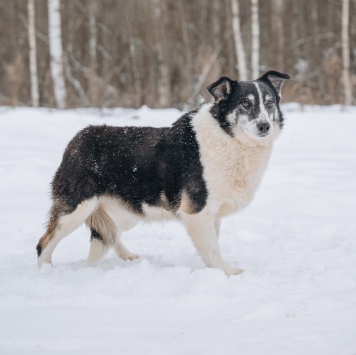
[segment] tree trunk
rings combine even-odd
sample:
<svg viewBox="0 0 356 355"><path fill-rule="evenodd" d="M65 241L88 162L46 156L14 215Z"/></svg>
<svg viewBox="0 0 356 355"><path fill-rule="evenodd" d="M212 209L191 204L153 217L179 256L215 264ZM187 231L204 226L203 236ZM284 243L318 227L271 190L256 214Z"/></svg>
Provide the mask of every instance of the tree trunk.
<svg viewBox="0 0 356 355"><path fill-rule="evenodd" d="M19 97L20 89L24 81L25 76L24 73L24 62L23 57L21 53L17 53L17 54L13 61L9 63L2 61L2 65L8 79L9 83L10 99L10 105L15 106L20 102Z"/></svg>
<svg viewBox="0 0 356 355"><path fill-rule="evenodd" d="M221 16L222 8L219 0L215 1L213 1L212 6L212 14L213 12L212 21L212 26L213 44L214 52L217 48L221 47L222 36L221 35ZM219 59L217 58L215 62L211 71L215 79L215 77L219 77L221 74L221 65Z"/></svg>
<svg viewBox="0 0 356 355"><path fill-rule="evenodd" d="M343 74L344 96L344 105L352 105L352 90L350 76L350 52L349 45L350 47L349 38L349 0L342 0L342 39L341 43L342 47L342 52Z"/></svg>
<svg viewBox="0 0 356 355"><path fill-rule="evenodd" d="M248 75L247 71L245 50L244 47L241 34L240 21L239 4L238 0L231 0L232 20L233 32L235 47L236 58L238 62L237 65L239 73L239 79L244 81L248 79Z"/></svg>
<svg viewBox="0 0 356 355"><path fill-rule="evenodd" d="M158 78L157 82L158 86L158 103L159 107L165 107L169 106L170 102L169 74L168 65L164 54L162 42L162 35L164 30L163 25L164 20L162 15L161 0L154 0L154 11L155 19L157 26L157 30L158 34L156 38L156 48L158 67Z"/></svg>
<svg viewBox="0 0 356 355"><path fill-rule="evenodd" d="M49 41L49 45L51 68L51 74L53 83L54 95L56 104L58 108L66 108L66 90L64 77L62 40L61 23L60 0L48 0L48 23Z"/></svg>
<svg viewBox="0 0 356 355"><path fill-rule="evenodd" d="M181 53L182 51L182 59L184 64L185 70L182 71L182 77L183 81L181 85L182 86L181 90L182 94L178 96L179 101L177 102L182 102L182 98L185 102L187 98L186 94L191 88L194 82L194 62L193 58L192 47L190 44L190 32L189 25L187 21L187 12L183 1L177 2L179 14L179 20L181 24L181 34L182 38L181 42L182 46Z"/></svg>
<svg viewBox="0 0 356 355"><path fill-rule="evenodd" d="M91 0L88 6L89 14L89 48L90 64L88 96L92 106L97 107L98 105L98 94L97 89L98 85L97 78L97 27L96 18L97 8L98 4L96 0Z"/></svg>
<svg viewBox="0 0 356 355"><path fill-rule="evenodd" d="M28 29L29 51L29 67L30 71L31 91L31 103L33 107L39 107L39 88L38 84L37 61L36 37L35 32L35 13L34 0L28 0L27 7L28 5Z"/></svg>
<svg viewBox="0 0 356 355"><path fill-rule="evenodd" d="M216 61L221 50L221 44L219 47L215 49L215 50L207 61L205 65L201 74L200 74L198 82L195 85L194 90L191 96L188 101L185 105L183 109L185 111L189 111L197 107L199 103L197 99L202 87L206 81L206 79L212 67Z"/></svg>
<svg viewBox="0 0 356 355"><path fill-rule="evenodd" d="M283 9L283 0L272 0L272 18L273 34L277 39L277 47L272 48L278 53L277 58L277 68L280 72L285 70L284 55L285 52L284 47L284 40L283 17L284 16Z"/></svg>
<svg viewBox="0 0 356 355"><path fill-rule="evenodd" d="M138 107L142 105L142 87L140 71L139 58L139 54L140 50L139 45L139 41L135 36L131 35L130 38L130 42L129 46L130 54L132 61L132 66L131 64L133 79L133 84L135 92L134 97L134 107Z"/></svg>
<svg viewBox="0 0 356 355"><path fill-rule="evenodd" d="M251 60L252 74L252 78L255 79L259 77L259 65L260 43L260 38L259 17L258 0L251 0L251 23L252 43Z"/></svg>

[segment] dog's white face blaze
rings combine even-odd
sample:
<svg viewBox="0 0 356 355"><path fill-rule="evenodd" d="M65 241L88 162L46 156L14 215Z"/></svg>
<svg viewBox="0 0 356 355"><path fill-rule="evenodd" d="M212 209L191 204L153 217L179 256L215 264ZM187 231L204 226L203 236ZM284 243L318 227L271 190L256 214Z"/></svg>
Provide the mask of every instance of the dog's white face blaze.
<svg viewBox="0 0 356 355"><path fill-rule="evenodd" d="M264 99L261 91L258 84L256 83L254 83L255 86L257 90L259 98L259 102L260 116L264 116L264 118L270 117L266 109L265 105L265 101L267 101L267 97L271 98L271 96L266 94L265 99Z"/></svg>

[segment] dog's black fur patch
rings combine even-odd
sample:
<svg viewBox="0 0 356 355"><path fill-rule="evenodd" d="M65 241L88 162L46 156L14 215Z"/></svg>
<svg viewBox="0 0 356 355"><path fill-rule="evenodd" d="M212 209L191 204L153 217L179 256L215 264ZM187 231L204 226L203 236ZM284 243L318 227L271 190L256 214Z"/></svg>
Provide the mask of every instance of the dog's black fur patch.
<svg viewBox="0 0 356 355"><path fill-rule="evenodd" d="M91 228L90 227L91 235L90 239L92 239L90 240L97 239L101 241L104 241L104 239L95 229Z"/></svg>
<svg viewBox="0 0 356 355"><path fill-rule="evenodd" d="M188 193L194 212L198 212L204 207L207 197L207 191L203 176L203 168L200 161L199 149L194 130L191 125L191 118L196 112L192 112L183 116L169 128L133 127L89 126L78 133L69 144L64 154L62 162L55 175L52 185L52 196L54 200L59 200L72 211L83 201L92 197L102 195L117 197L132 211L139 214L143 214L143 203L153 206L159 206L175 213L179 206L183 189ZM161 194L165 196L164 201Z"/></svg>
<svg viewBox="0 0 356 355"><path fill-rule="evenodd" d="M37 253L38 258L40 256L42 252L42 248L39 242L36 247Z"/></svg>

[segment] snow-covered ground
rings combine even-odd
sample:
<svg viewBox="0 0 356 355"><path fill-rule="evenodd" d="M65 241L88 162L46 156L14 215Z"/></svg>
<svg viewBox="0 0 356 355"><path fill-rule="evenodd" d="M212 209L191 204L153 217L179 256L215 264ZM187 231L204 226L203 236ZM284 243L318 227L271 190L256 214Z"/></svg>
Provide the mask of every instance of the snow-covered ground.
<svg viewBox="0 0 356 355"><path fill-rule="evenodd" d="M356 355L356 107L343 111L338 107L311 107L301 111L292 105L285 105L286 123L284 131L275 145L273 155L261 186L252 204L244 211L223 221L221 237L221 249L225 260L246 270L242 275L227 278L221 271L205 268L182 226L174 222L163 225L142 225L126 234L124 239L131 250L142 256L135 262L122 262L112 252L96 267L87 267L85 261L89 246L89 232L84 226L60 243L54 254L54 269L46 272L37 270L35 247L43 231L50 202L49 195L51 179L67 143L78 130L89 124L134 125L168 125L181 114L176 110L151 110L145 107L138 110L88 111L80 110L63 112L44 109L0 108L0 354L74 354L165 355L208 354L339 355Z"/></svg>

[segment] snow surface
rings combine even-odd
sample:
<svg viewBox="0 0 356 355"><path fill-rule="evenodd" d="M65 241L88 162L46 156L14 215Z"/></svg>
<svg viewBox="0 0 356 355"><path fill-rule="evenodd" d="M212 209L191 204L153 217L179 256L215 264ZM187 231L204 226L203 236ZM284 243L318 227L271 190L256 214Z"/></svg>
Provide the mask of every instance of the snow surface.
<svg viewBox="0 0 356 355"><path fill-rule="evenodd" d="M246 270L242 275L227 278L220 270L209 269L204 266L182 226L177 223L142 225L127 233L124 239L128 247L142 256L135 262L122 262L112 252L96 267L87 267L85 261L89 246L89 232L84 226L60 243L54 254L54 270L37 270L35 247L43 232L50 203L49 195L51 179L67 143L76 132L89 124L134 125L168 125L181 115L177 110L154 110L144 107L139 110L120 109L103 111L63 111L21 108L0 110L0 220L1 230L0 265L0 354L128 354L195 354L350 355L356 355L356 107L343 111L338 107L310 107L302 111L295 105L286 105L286 126L275 147L267 172L252 204L243 212L225 219L222 225L221 248L225 260Z"/></svg>

